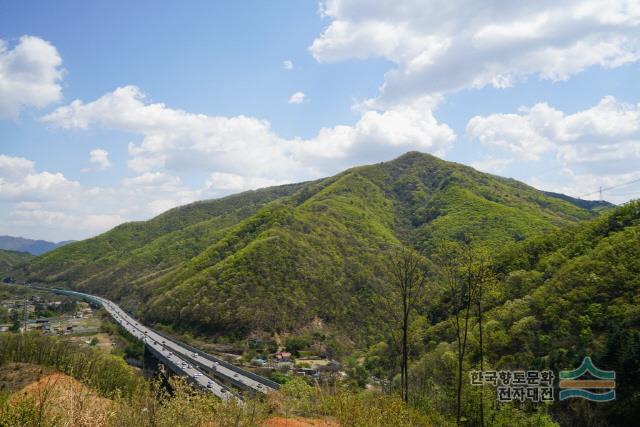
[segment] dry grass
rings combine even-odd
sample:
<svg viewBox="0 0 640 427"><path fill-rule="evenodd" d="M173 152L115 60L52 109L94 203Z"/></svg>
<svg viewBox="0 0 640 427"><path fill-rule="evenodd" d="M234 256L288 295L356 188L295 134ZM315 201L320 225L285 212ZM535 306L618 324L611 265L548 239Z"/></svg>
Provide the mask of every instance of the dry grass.
<svg viewBox="0 0 640 427"><path fill-rule="evenodd" d="M37 371L32 364L27 370L35 380L10 396L3 406L0 398L0 425L18 426L29 425L45 427L72 426L193 427L337 427L342 426L365 427L375 426L396 427L432 426L432 423L405 407L399 399L368 392L355 393L344 390L331 390L312 387L300 380L293 380L282 387L281 392L269 393L266 399L246 399L243 405L238 405L232 401L222 402L207 395L194 391L183 378L171 378L171 394L157 382L152 382L129 395L117 393L110 399L101 396L93 389L67 375L48 372L37 377Z"/></svg>
<svg viewBox="0 0 640 427"><path fill-rule="evenodd" d="M100 397L97 393L73 378L59 373L50 373L34 381L12 396L13 401L32 398L45 420L62 420L61 424L65 425L82 427L87 426L108 426L108 420L113 404L110 400Z"/></svg>
<svg viewBox="0 0 640 427"><path fill-rule="evenodd" d="M21 389L42 377L52 372L48 369L39 365L24 363L9 363L4 365L0 365L0 392L5 392L12 393Z"/></svg>

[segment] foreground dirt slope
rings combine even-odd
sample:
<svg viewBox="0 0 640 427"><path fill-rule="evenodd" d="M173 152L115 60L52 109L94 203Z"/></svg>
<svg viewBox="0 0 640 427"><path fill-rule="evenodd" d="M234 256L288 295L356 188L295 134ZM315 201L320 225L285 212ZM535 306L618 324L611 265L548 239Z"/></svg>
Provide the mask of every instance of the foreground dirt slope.
<svg viewBox="0 0 640 427"><path fill-rule="evenodd" d="M339 424L334 421L318 419L300 418L299 417L291 418L275 417L268 420L264 425L264 427L339 427Z"/></svg>
<svg viewBox="0 0 640 427"><path fill-rule="evenodd" d="M109 413L113 405L112 401L101 397L94 391L73 378L66 375L54 372L42 376L35 381L27 385L20 391L14 394L13 399L32 398L42 409L46 420L62 419L74 426L99 426L108 425Z"/></svg>

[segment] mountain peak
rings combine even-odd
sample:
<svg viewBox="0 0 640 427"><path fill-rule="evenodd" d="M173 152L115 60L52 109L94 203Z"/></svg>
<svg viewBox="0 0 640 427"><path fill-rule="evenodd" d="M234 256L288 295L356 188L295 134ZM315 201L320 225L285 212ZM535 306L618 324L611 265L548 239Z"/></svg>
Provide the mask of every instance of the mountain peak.
<svg viewBox="0 0 640 427"><path fill-rule="evenodd" d="M175 208L149 221L123 224L104 234L48 253L29 262L24 270L25 280L51 282L129 302L131 309L142 306L147 320L210 333L217 331L239 335L256 328L290 330L310 321L316 316L338 322L349 322L335 313L357 313L360 305L345 297L344 293L376 281L375 266L382 264L389 244L405 243L416 248L428 256L440 242L471 235L477 243L489 248L495 248L592 217L594 213L515 181L483 173L466 166L442 160L428 154L412 151L388 162L359 167L335 176L311 182L268 188Z"/></svg>

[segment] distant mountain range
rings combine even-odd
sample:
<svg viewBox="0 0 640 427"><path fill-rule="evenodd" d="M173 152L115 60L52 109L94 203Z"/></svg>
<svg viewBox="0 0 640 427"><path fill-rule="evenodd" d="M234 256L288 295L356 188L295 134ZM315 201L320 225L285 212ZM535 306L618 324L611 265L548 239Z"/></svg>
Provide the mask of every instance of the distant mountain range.
<svg viewBox="0 0 640 427"><path fill-rule="evenodd" d="M0 236L0 249L13 251L26 252L35 255L40 255L47 252L72 242L73 240L57 242L58 243L41 240L36 240L10 236Z"/></svg>

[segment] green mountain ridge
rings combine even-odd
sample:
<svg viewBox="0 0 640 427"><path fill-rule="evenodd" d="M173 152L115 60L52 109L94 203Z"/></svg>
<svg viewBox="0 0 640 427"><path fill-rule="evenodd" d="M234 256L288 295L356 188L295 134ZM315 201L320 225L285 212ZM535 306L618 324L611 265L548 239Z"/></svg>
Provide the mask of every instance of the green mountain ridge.
<svg viewBox="0 0 640 427"><path fill-rule="evenodd" d="M33 257L30 253L17 251L0 249L0 276L3 276L15 268L23 264ZM0 277L1 280L5 277Z"/></svg>
<svg viewBox="0 0 640 427"><path fill-rule="evenodd" d="M348 329L367 315L363 302L371 291L371 284L379 281L388 245L400 242L410 244L429 256L439 242L472 235L484 246L497 248L594 217L598 214L557 195L546 194L520 182L483 173L463 165L447 162L426 154L411 152L389 162L352 168L335 176L315 181L268 188L176 208L148 221L123 224L97 237L70 244L34 259L16 274L27 280L65 286L114 298L151 321L207 335L228 335L243 336L254 330L277 331L296 329L317 317Z"/></svg>
<svg viewBox="0 0 640 427"><path fill-rule="evenodd" d="M498 253L495 260L497 280L489 298L484 303L484 370L551 369L555 372L572 369L579 366L585 356L590 356L598 368L616 371L616 401L606 404L586 405L579 399L557 402L551 408L555 420L566 426L591 425L636 425L640 396L638 389L640 371L640 202L634 201L610 211L595 219L528 239L513 245ZM448 405L453 395L442 393L443 374L439 370L454 351L454 339L450 321L445 319L427 326L416 340L415 354L420 354L413 363L411 376L416 392L433 406ZM478 322L474 313L470 330L469 365L479 366ZM432 301L425 313L434 312L440 305L446 307L447 301ZM466 411L477 418L477 409L470 404ZM475 401L468 389L467 401ZM373 353L369 360L376 361Z"/></svg>

